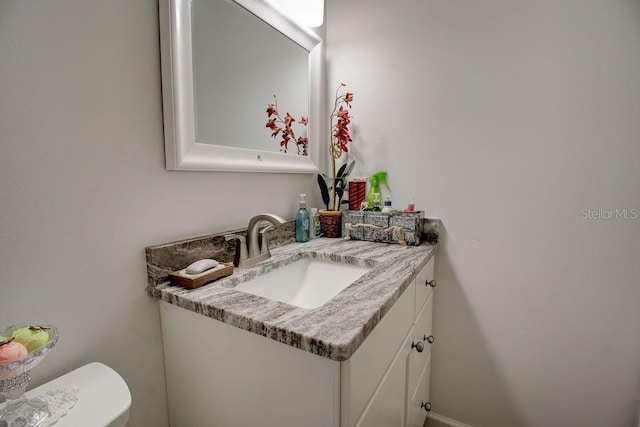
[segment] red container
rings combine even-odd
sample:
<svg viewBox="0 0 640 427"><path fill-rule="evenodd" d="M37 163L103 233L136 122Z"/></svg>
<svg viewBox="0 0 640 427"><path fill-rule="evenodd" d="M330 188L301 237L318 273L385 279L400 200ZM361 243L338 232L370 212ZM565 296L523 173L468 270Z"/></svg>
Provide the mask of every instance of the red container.
<svg viewBox="0 0 640 427"><path fill-rule="evenodd" d="M349 181L348 185L349 197L349 210L360 210L361 204L365 199L366 189L366 179L356 179Z"/></svg>

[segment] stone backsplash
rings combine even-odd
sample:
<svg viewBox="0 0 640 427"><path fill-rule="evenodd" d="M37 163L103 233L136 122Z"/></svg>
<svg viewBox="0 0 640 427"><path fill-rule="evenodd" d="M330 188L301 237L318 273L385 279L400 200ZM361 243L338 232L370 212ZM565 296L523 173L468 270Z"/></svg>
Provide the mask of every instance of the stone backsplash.
<svg viewBox="0 0 640 427"><path fill-rule="evenodd" d="M169 280L168 277L170 273L184 268L195 261L205 258L211 258L221 262L233 262L236 252L237 240L226 242L224 236L228 234L238 234L246 237L248 229L238 229L224 232L152 246L145 248L148 280L147 287L154 287ZM275 226L273 230L269 232L270 249L286 245L295 242L295 221L291 220L283 224ZM422 240L436 244L439 240L441 223L439 219L427 219L423 219L423 233Z"/></svg>
<svg viewBox="0 0 640 427"><path fill-rule="evenodd" d="M169 273L179 270L200 259L211 258L221 262L234 262L238 240L226 241L224 236L228 234L237 234L247 237L247 229L238 229L219 233L152 246L145 248L148 278L148 286L153 287L168 280ZM291 220L283 224L275 226L268 234L271 249L295 242L295 221Z"/></svg>

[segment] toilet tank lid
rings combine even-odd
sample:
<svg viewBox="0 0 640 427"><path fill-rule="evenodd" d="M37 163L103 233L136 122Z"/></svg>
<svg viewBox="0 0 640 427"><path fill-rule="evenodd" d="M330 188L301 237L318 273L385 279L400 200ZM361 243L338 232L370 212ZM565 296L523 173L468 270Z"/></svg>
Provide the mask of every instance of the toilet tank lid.
<svg viewBox="0 0 640 427"><path fill-rule="evenodd" d="M79 388L78 402L68 413L56 423L56 427L87 425L103 425L113 427L124 426L128 420L131 403L131 395L128 386L119 374L111 368L99 362L92 362L40 386L28 392L26 397L35 397L51 390L75 387Z"/></svg>

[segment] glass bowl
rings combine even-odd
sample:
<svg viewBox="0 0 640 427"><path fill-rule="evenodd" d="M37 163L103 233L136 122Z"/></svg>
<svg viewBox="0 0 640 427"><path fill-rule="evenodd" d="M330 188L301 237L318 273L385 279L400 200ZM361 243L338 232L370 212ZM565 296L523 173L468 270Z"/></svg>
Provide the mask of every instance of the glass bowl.
<svg viewBox="0 0 640 427"><path fill-rule="evenodd" d="M24 394L31 379L30 375L31 369L38 365L57 343L58 339L58 331L56 327L51 325L39 325L35 328L45 329L49 334L48 341L38 348L28 353L23 359L6 362L0 361L0 393L7 401L0 406L0 426L7 426L34 427L44 425L50 414L47 404L43 401L38 399L27 399ZM16 330L27 327L34 327L28 324L19 324L10 326L0 333L4 337L10 339Z"/></svg>

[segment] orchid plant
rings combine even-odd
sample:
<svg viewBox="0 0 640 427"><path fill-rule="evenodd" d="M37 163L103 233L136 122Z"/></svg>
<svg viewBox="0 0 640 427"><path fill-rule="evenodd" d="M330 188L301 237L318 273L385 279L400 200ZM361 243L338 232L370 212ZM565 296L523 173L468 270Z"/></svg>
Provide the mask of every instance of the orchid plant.
<svg viewBox="0 0 640 427"><path fill-rule="evenodd" d="M274 93L274 104L268 104L266 112L268 116L268 120L265 127L269 128L272 132L271 136L275 139L280 135L281 137L280 146L280 150L286 154L290 140L296 144L298 155L308 156L308 139L305 135L296 137L293 126L296 120L288 111L283 119L278 112L277 98ZM308 116L302 116L297 123L306 127L308 123Z"/></svg>
<svg viewBox="0 0 640 427"><path fill-rule="evenodd" d="M324 174L317 177L323 201L327 209L332 211L339 210L341 204L347 202L342 199L346 189L348 177L353 169L355 162L345 163L336 171L336 162L344 153L348 152L348 143L352 141L348 127L351 121L350 113L351 103L353 100L353 93L344 91L345 84L341 83L336 92L333 110L330 116L331 134L331 138L329 146L329 151L331 158L331 170L332 174L330 178Z"/></svg>

